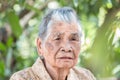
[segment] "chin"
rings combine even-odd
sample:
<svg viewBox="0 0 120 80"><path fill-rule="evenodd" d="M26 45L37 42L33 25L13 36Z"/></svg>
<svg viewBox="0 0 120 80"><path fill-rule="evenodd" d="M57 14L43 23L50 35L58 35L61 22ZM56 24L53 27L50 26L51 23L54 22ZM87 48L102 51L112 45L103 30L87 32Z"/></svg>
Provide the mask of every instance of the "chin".
<svg viewBox="0 0 120 80"><path fill-rule="evenodd" d="M69 68L67 69L74 67L74 65L70 64L58 64L58 67L61 68Z"/></svg>

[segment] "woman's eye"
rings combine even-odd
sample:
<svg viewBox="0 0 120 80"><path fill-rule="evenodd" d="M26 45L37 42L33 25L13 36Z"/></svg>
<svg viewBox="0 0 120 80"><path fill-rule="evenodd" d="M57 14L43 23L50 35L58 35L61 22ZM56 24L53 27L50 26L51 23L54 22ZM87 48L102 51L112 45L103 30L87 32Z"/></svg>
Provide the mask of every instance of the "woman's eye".
<svg viewBox="0 0 120 80"><path fill-rule="evenodd" d="M74 41L79 41L79 39L77 38L72 38L69 40Z"/></svg>
<svg viewBox="0 0 120 80"><path fill-rule="evenodd" d="M73 41L74 41L77 39L75 38L70 39Z"/></svg>
<svg viewBox="0 0 120 80"><path fill-rule="evenodd" d="M60 40L62 38L58 37L56 38L54 39L56 40Z"/></svg>

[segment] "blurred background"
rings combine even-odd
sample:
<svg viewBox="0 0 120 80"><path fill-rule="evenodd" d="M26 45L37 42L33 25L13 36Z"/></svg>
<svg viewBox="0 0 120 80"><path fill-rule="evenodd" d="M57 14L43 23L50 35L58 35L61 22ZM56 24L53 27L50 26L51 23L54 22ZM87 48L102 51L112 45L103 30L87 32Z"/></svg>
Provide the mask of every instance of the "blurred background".
<svg viewBox="0 0 120 80"><path fill-rule="evenodd" d="M82 25L83 33L84 33L82 41L82 47L77 66L81 66L86 68L88 69L96 76L97 80L120 80L120 27L120 0L0 0L0 80L8 80L11 75L12 74L17 71L28 67L32 65L38 56L37 53L35 41L38 35L38 27L45 13L46 13L51 9L67 6L74 8L77 13Z"/></svg>

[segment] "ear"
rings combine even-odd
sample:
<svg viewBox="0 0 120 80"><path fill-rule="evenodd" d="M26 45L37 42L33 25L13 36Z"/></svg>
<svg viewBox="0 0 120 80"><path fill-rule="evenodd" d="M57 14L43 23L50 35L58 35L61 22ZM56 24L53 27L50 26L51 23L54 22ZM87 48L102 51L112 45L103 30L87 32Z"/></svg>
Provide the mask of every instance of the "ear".
<svg viewBox="0 0 120 80"><path fill-rule="evenodd" d="M36 41L36 43L37 47L38 55L42 55L42 40L38 37Z"/></svg>

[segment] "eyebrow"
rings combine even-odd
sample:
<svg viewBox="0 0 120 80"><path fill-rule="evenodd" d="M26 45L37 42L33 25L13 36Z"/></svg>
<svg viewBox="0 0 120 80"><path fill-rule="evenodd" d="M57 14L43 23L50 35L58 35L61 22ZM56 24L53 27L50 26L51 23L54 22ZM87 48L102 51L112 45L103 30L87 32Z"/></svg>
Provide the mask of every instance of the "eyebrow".
<svg viewBox="0 0 120 80"><path fill-rule="evenodd" d="M53 36L57 36L55 35L59 36L64 34L63 33L59 33L55 32L54 34L53 32Z"/></svg>
<svg viewBox="0 0 120 80"><path fill-rule="evenodd" d="M78 32L73 33L71 34L79 37L82 35Z"/></svg>

